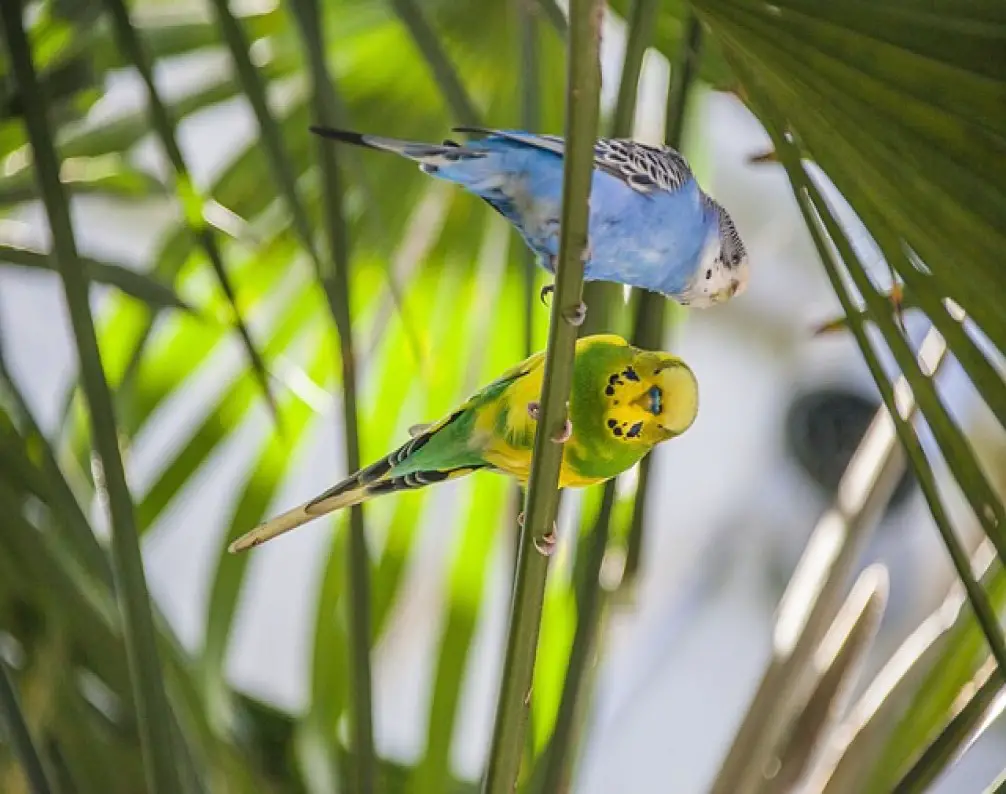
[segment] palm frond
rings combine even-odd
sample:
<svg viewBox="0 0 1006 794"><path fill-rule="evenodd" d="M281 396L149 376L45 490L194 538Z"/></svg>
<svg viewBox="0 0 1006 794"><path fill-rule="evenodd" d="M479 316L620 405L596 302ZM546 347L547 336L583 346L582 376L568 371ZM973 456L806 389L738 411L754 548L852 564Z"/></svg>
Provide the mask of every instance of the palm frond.
<svg viewBox="0 0 1006 794"><path fill-rule="evenodd" d="M59 162L53 145L44 100L40 93L29 46L22 24L20 2L3 5L2 17L12 69L25 98L25 122L33 147L37 178L52 232L53 243L71 319L87 400L112 520L112 556L118 584L118 598L125 624L132 680L149 787L155 793L178 791L178 763L169 726L171 719L161 671L133 507L118 446L112 401L102 365L88 298L88 280L77 258L77 249L67 201L59 176Z"/></svg>

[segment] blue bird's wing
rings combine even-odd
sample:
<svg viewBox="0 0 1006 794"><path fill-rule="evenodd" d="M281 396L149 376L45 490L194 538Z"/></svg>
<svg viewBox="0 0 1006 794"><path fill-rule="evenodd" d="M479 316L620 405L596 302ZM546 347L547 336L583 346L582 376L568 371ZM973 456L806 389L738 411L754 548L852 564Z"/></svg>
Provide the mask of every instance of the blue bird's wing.
<svg viewBox="0 0 1006 794"><path fill-rule="evenodd" d="M657 191L675 192L692 179L693 175L684 157L671 147L657 147L625 139L601 139L596 142L594 150L594 167L616 178L638 193L647 194ZM455 131L481 134L539 149L563 157L565 152L564 138L553 135L533 134L521 131L507 130L497 130L475 127L457 127Z"/></svg>

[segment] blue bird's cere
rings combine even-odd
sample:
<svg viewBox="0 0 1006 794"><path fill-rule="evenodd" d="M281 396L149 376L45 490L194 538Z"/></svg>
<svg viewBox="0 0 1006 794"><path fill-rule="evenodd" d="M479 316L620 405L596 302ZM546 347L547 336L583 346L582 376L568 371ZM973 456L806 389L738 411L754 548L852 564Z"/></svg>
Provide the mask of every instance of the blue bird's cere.
<svg viewBox="0 0 1006 794"><path fill-rule="evenodd" d="M596 144L590 203L589 237L585 263L585 280L615 282L663 294L686 306L705 308L723 302L744 291L750 274L746 249L728 212L700 188L684 158L671 147L657 147L622 139L599 139ZM440 144L417 143L314 126L311 131L329 139L390 152L414 160L426 174L457 184L484 200L518 229L544 269L554 274L559 243L564 142L561 137L516 131L457 128L483 137L461 144L448 140Z"/></svg>

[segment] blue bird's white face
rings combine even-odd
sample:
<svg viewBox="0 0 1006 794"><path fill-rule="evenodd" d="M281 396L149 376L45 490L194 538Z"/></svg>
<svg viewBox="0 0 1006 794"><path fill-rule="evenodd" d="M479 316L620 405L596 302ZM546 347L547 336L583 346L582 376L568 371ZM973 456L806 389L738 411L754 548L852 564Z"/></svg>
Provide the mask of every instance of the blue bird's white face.
<svg viewBox="0 0 1006 794"><path fill-rule="evenodd" d="M725 302L745 291L749 278L749 262L745 247L731 218L723 208L714 204L719 214L718 233L711 235L702 252L696 272L680 302L689 307L706 308Z"/></svg>

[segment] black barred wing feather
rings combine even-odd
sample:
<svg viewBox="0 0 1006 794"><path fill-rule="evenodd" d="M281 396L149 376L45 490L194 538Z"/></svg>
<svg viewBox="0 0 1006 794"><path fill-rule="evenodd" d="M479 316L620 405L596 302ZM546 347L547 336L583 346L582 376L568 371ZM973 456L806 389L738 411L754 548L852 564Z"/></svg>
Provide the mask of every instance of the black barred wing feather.
<svg viewBox="0 0 1006 794"><path fill-rule="evenodd" d="M600 139L595 146L595 162L609 173L613 173L639 192L647 193L657 190L674 193L692 178L692 173L684 157L670 147L657 147L622 139Z"/></svg>
<svg viewBox="0 0 1006 794"><path fill-rule="evenodd" d="M665 146L658 147L626 139L610 139L600 138L595 145L595 167L621 180L636 191L646 194L656 191L674 192L690 181L693 175L685 158L673 148ZM455 131L497 136L564 156L565 145L563 137L553 135L538 135L520 132L504 131L473 127L457 127Z"/></svg>

